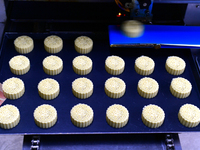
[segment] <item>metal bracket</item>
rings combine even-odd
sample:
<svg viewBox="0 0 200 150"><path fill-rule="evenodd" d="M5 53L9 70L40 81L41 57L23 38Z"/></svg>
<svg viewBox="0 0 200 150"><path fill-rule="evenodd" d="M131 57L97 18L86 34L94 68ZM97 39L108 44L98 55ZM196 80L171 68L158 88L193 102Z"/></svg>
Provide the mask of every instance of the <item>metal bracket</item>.
<svg viewBox="0 0 200 150"><path fill-rule="evenodd" d="M153 0L132 0L133 6L132 12L131 14L133 18L146 18L151 19L153 15L152 15L151 11L152 11L153 4Z"/></svg>
<svg viewBox="0 0 200 150"><path fill-rule="evenodd" d="M172 134L166 134L165 141L166 146L166 150L175 150L175 146L174 141Z"/></svg>
<svg viewBox="0 0 200 150"><path fill-rule="evenodd" d="M190 26L192 25L199 26L200 24L200 3L195 3L197 4L193 3L195 4L188 4L187 7L185 14L185 16L184 20L185 24Z"/></svg>
<svg viewBox="0 0 200 150"><path fill-rule="evenodd" d="M33 136L31 141L31 145L30 149L33 150L39 150L40 146L40 136Z"/></svg>
<svg viewBox="0 0 200 150"><path fill-rule="evenodd" d="M134 7L133 3L125 3L125 8L131 9L135 8Z"/></svg>

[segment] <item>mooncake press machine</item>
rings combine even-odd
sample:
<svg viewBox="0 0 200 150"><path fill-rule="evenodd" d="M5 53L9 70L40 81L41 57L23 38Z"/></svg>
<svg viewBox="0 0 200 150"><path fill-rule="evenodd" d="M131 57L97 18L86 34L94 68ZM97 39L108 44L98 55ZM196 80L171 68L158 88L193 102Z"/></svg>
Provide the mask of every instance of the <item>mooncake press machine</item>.
<svg viewBox="0 0 200 150"><path fill-rule="evenodd" d="M149 150L181 150L178 134L184 132L200 132L200 126L193 128L184 127L179 121L177 116L180 106L186 103L192 103L200 108L200 98L199 49L200 41L199 35L200 31L199 27L200 23L200 1L178 0L66 0L57 0L31 1L22 0L14 1L6 0L0 2L0 33L1 37L0 58L0 83L9 78L14 76L9 69L8 61L14 56L20 54L15 51L13 43L14 39L21 35L27 35L33 38L34 42L34 50L30 53L25 55L30 59L31 65L30 71L26 74L18 77L24 81L26 90L25 94L20 98L16 100L7 100L1 105L12 104L18 107L21 116L20 123L13 129L5 130L0 128L0 134L17 134L24 135L23 150L79 149L91 149L98 150L102 149ZM83 100L76 98L72 93L71 84L73 80L81 76L74 73L72 67L72 59L81 54L75 52L74 45L74 40L81 35L89 36L93 40L94 44L93 50L86 55L92 59L93 63L93 68L91 73L85 76L93 81L94 85L94 92L90 98ZM190 80L193 87L191 94L187 99L178 99L172 96L169 90L170 81L175 77L167 73L164 66L167 56L175 55L184 59L187 65L185 71L181 76ZM155 62L156 66L154 72L150 77L156 79L159 84L159 93L155 98L149 99L142 98L137 92L137 82L143 77L134 71L134 60L141 55L146 55L152 58ZM124 80L126 84L126 93L121 99L112 99L107 96L104 91L104 84L106 80L112 76L105 71L105 59L111 55L117 55L123 58L126 64L124 72L118 77ZM60 36L63 40L63 50L55 55L59 56L64 61L64 69L59 75L53 76L45 74L42 68L42 60L47 56L51 55L44 50L43 42L46 37L53 34ZM33 113L34 109L41 104L48 104L52 105L57 109L58 117L57 123L52 127L48 129L39 128L34 122ZM70 119L70 111L72 107L79 103L84 103L90 105L94 111L94 119L92 124L86 128L78 128L73 125ZM164 109L166 116L165 121L161 127L154 129L146 127L141 120L142 107L149 104L156 104ZM108 125L105 118L106 109L113 104L120 104L126 107L129 111L130 116L128 124L125 127L118 129L113 128ZM59 95L56 99L49 101L41 99L38 94L37 87L38 82L45 78L53 78L59 82L61 90ZM123 35L120 29L120 24L126 20L139 20L145 25L145 32L141 37L135 38L130 38Z"/></svg>

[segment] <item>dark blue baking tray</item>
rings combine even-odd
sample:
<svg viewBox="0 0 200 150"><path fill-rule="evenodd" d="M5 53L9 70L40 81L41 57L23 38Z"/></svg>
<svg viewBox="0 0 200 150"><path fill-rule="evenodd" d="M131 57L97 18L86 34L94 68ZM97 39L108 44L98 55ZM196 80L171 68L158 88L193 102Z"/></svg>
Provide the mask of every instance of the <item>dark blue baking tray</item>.
<svg viewBox="0 0 200 150"><path fill-rule="evenodd" d="M30 59L31 65L31 69L27 74L19 76L12 74L9 68L8 62L13 56L20 55L15 51L13 43L14 39L23 34L15 33L5 33L1 50L0 67L0 80L1 84L5 80L11 77L18 77L24 81L25 85L25 94L20 98L16 100L11 100L7 99L3 104L12 104L18 107L21 115L21 119L19 123L15 128L7 130L0 128L0 134L123 134L160 133L174 133L190 131L200 131L200 125L194 128L185 128L179 121L177 115L180 107L186 103L190 103L200 107L200 100L198 87L196 82L200 82L197 70L190 51L189 49L163 49L159 50L149 49L115 48L110 48L109 42L109 38L107 34L89 33L80 32L74 33L66 32L68 33L29 34L25 34L33 38L35 47L31 53L25 55ZM72 93L71 84L77 78L82 76L75 74L72 68L72 60L80 54L75 51L74 46L74 42L75 38L82 35L90 36L94 42L94 49L87 55L93 60L93 68L91 73L85 76L93 81L94 85L94 93L90 98L82 100L75 97ZM175 98L170 92L169 88L171 79L178 76L169 75L165 69L165 63L167 56L176 55L184 59L187 65L185 71L181 76L189 80L193 87L191 94L188 98L182 99ZM125 95L119 99L112 99L107 96L104 91L104 84L106 80L112 76L105 71L105 59L111 55L117 55L123 58L126 64L124 72L120 75L116 76L124 80L127 86ZM135 59L142 55L150 56L155 62L155 70L149 77L154 78L159 84L159 90L158 94L155 98L149 99L142 98L137 91L137 84L140 79L144 77L136 73L134 69L134 65ZM61 57L64 63L64 69L59 75L51 76L44 73L42 66L43 59L51 54L47 53L44 49L43 41L47 36L54 34L59 36L63 39L64 45L63 50L55 55ZM40 128L35 124L33 116L34 109L41 104L48 104L52 105L57 109L58 115L58 120L54 127L47 129ZM79 103L84 103L90 105L94 111L94 121L89 127L83 128L78 128L71 123L70 116L70 111L72 107ZM155 104L163 108L166 116L163 125L155 130L147 127L142 123L141 116L142 108L149 104ZM113 104L121 104L126 107L129 111L130 116L128 124L125 127L118 129L113 128L108 125L105 117L107 108ZM44 100L39 97L37 87L38 84L42 79L50 77L58 81L60 85L60 94L55 100Z"/></svg>

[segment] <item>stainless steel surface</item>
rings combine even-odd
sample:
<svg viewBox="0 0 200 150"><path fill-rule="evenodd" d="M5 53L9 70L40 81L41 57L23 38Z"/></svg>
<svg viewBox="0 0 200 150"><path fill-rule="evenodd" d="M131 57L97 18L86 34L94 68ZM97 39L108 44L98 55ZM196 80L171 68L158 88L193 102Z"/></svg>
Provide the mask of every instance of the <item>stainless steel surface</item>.
<svg viewBox="0 0 200 150"><path fill-rule="evenodd" d="M185 15L184 21L186 25L200 25L200 3L196 3L194 4L188 4Z"/></svg>
<svg viewBox="0 0 200 150"><path fill-rule="evenodd" d="M0 138L0 150L22 150L23 140L24 136L22 135L2 135L1 133Z"/></svg>
<svg viewBox="0 0 200 150"><path fill-rule="evenodd" d="M0 0L0 22L5 22L6 20L6 13L5 9L4 0ZM0 26L0 28L1 28L1 27Z"/></svg>
<svg viewBox="0 0 200 150"><path fill-rule="evenodd" d="M179 136L180 141L182 148L182 150L200 150L200 142L199 144L200 138L200 132L192 132L190 133L180 133Z"/></svg>

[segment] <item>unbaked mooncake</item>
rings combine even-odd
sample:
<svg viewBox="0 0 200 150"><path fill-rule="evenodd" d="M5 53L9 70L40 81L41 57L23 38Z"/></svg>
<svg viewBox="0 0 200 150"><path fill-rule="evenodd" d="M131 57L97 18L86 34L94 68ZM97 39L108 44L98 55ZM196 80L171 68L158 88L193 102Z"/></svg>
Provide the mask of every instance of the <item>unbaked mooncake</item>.
<svg viewBox="0 0 200 150"><path fill-rule="evenodd" d="M82 75L86 75L90 73L92 69L92 65L93 65L92 61L89 57L82 55L80 56L78 56L74 58L72 62L73 66L73 69L76 74Z"/></svg>
<svg viewBox="0 0 200 150"><path fill-rule="evenodd" d="M46 37L44 41L44 47L47 52L52 53L57 53L61 51L63 47L63 41L60 37L55 35L51 35L51 36Z"/></svg>
<svg viewBox="0 0 200 150"><path fill-rule="evenodd" d="M190 128L195 127L200 123L200 109L194 105L190 104L184 104L179 110L178 116L179 120L181 123L182 124L185 126Z"/></svg>
<svg viewBox="0 0 200 150"><path fill-rule="evenodd" d="M74 125L78 127L83 128L88 126L92 123L94 115L93 109L89 106L85 104L78 104L76 105L72 108L70 112L71 116L71 120Z"/></svg>
<svg viewBox="0 0 200 150"><path fill-rule="evenodd" d="M185 61L181 58L176 56L171 56L167 58L166 62L165 67L168 73L172 74L173 75L179 75L183 73L185 69L186 65Z"/></svg>
<svg viewBox="0 0 200 150"><path fill-rule="evenodd" d="M124 21L121 26L121 29L124 34L129 37L135 37L133 38L139 37L143 34L144 30L144 25L140 22L136 20L126 20L128 21Z"/></svg>
<svg viewBox="0 0 200 150"><path fill-rule="evenodd" d="M78 78L72 82L72 91L75 97L76 96L77 98L84 99L88 98L92 95L93 91L93 84L91 80L84 77L82 78Z"/></svg>
<svg viewBox="0 0 200 150"><path fill-rule="evenodd" d="M13 78L10 78L3 82L2 87L4 96L9 99L17 99L21 97L24 93L25 91L25 87L24 82L20 79L15 77L11 77Z"/></svg>
<svg viewBox="0 0 200 150"><path fill-rule="evenodd" d="M117 75L121 74L124 70L125 66L125 62L124 61L121 57L117 56L111 56L107 57L107 58L105 62L105 68L108 73L112 75Z"/></svg>
<svg viewBox="0 0 200 150"><path fill-rule="evenodd" d="M63 62L61 58L57 56L52 55L47 57L43 60L43 69L46 74L51 75L56 75L60 73L61 73L61 72L63 69Z"/></svg>
<svg viewBox="0 0 200 150"><path fill-rule="evenodd" d="M116 77L112 77L108 79L107 79L105 83L105 87L104 87L106 95L110 97L115 99L118 98L122 97L125 94L126 86L125 82L121 79Z"/></svg>
<svg viewBox="0 0 200 150"><path fill-rule="evenodd" d="M38 92L41 98L45 99L46 100L50 100L54 99L59 95L60 89L59 83L55 80L50 78L46 78L46 79L41 80L38 85Z"/></svg>
<svg viewBox="0 0 200 150"><path fill-rule="evenodd" d="M0 107L0 127L4 129L10 129L16 127L20 120L20 114L19 110L16 106L8 104L5 105Z"/></svg>
<svg viewBox="0 0 200 150"><path fill-rule="evenodd" d="M52 106L48 104L44 104L39 106L34 110L33 117L34 115L34 120L37 126L39 126L41 128L49 128L53 126L54 126L57 121L57 110Z"/></svg>
<svg viewBox="0 0 200 150"><path fill-rule="evenodd" d="M173 78L171 82L170 88L171 94L172 92L172 95L178 98L185 98L189 96L191 92L192 88L192 86L190 82L186 79L181 77L176 77L178 78Z"/></svg>
<svg viewBox="0 0 200 150"><path fill-rule="evenodd" d="M143 107L142 114L142 120L144 124L148 127L152 128L156 128L160 127L163 123L165 118L165 114L162 108L158 106L153 104L149 104L149 105Z"/></svg>
<svg viewBox="0 0 200 150"><path fill-rule="evenodd" d="M91 52L91 51L93 47L93 40L90 38L86 36L80 36L76 38L74 42L75 48L75 50L79 53L83 54L87 54L87 53Z"/></svg>
<svg viewBox="0 0 200 150"><path fill-rule="evenodd" d="M151 57L145 56L142 56L138 57L135 61L135 70L138 74L143 75L149 75L153 73L155 67L155 63L154 63L153 59L149 58Z"/></svg>
<svg viewBox="0 0 200 150"><path fill-rule="evenodd" d="M10 69L13 74L20 75L26 74L29 70L30 68L30 63L29 59L25 56L21 55L17 55L19 56L16 56L10 59L9 63Z"/></svg>
<svg viewBox="0 0 200 150"><path fill-rule="evenodd" d="M156 80L153 79L148 77L145 77L139 80L137 88L138 92L142 97L147 98L152 98L156 96L158 92L159 88L159 85Z"/></svg>
<svg viewBox="0 0 200 150"><path fill-rule="evenodd" d="M129 119L129 113L126 107L123 106L118 104L113 104L115 105L112 105L107 109L106 114L106 120L109 125L115 128L120 128L124 127L127 123Z"/></svg>
<svg viewBox="0 0 200 150"><path fill-rule="evenodd" d="M14 40L14 44L16 51L22 54L26 54L31 52L32 51L34 47L34 43L32 38L28 36L22 35L24 36L20 36Z"/></svg>

